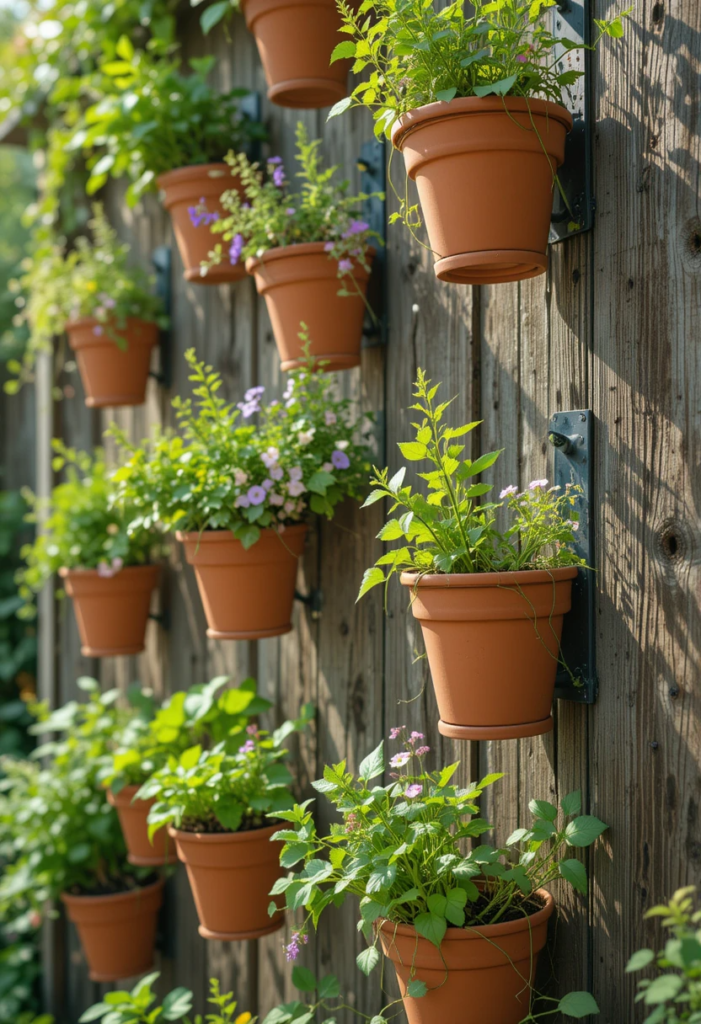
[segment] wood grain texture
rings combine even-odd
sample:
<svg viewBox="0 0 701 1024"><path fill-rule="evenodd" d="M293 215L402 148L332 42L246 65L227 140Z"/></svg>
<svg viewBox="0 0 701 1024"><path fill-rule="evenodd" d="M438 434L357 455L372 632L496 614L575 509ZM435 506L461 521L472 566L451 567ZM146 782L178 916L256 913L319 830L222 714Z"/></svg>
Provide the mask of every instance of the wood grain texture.
<svg viewBox="0 0 701 1024"><path fill-rule="evenodd" d="M695 0L639 0L622 42L605 42L593 60L597 218L593 232L551 248L548 275L520 284L470 289L436 282L430 253L398 224L388 227L387 346L364 349L361 368L336 377L343 393L376 417L377 462L398 468L397 442L411 437L412 383L419 365L456 400L450 413L456 422L483 420L471 438L474 452L505 448L488 479L496 489L553 474L546 429L553 411L585 407L595 411L598 704L589 708L563 702L554 707L555 731L544 738L472 745L443 741L437 731L438 712L417 626L402 586L390 586L386 617L377 590L355 605L361 573L376 558L382 510L343 505L332 522L313 522L297 582L301 594L321 588L325 603L319 620L297 602L291 635L259 643L209 643L194 577L175 544L153 607L170 610L170 631L151 622L144 656L99 664L81 659L71 607L60 606L57 625L59 699L72 697L77 674L99 672L104 685L125 686L136 677L163 696L223 672L237 682L250 672L275 705L263 724L276 725L310 699L318 708L316 725L292 747L298 790L305 797L326 762L346 758L351 769L398 723L426 733L433 763L461 759L461 780L492 770L507 773L483 802L501 840L529 819L528 802L533 796L554 800L581 788L585 808L612 826L596 850L585 856L593 881L587 899L558 888L557 939L541 980L551 994L589 987L601 1005L601 1024L639 1021L624 965L632 949L655 942L655 930L641 921L646 907L701 877L701 745L699 703L701 652L701 224L698 207L701 149L697 84L701 54L701 11ZM185 284L174 256L173 385L169 393L151 380L146 405L115 416L135 439L171 419L170 397L189 390L182 352L191 346L223 373L225 397L233 399L254 382L276 396L284 386L267 312L250 279L230 288ZM295 995L283 947L295 925L254 945L207 943L199 938L188 884L181 870L170 884L159 959L163 988L184 983L202 1002L211 973L238 992L241 1007L264 1015L278 1000ZM324 135L324 154L357 183L356 159L372 128L363 113L325 125L325 112L288 112L263 101L270 148L293 167L294 127L299 117L313 136ZM356 1008L371 1016L382 1006L379 985L356 971L356 908L349 905L324 919L302 962L323 974L333 970ZM194 13L185 12L181 31L188 55L217 54L219 83L265 89L255 46L241 20L203 40ZM117 187L106 196L110 218L144 263L155 245L172 239L169 221L154 198L129 212ZM60 381L76 392L57 409L55 429L70 443L91 446L110 417L86 411L76 374ZM66 966L64 1021L73 1024L95 993L71 932L64 954L57 939L54 962ZM592 0L596 18L612 15L614 0ZM333 819L321 798L317 811L322 828ZM393 161L395 180L402 180L401 157ZM11 423L2 404L3 433Z"/></svg>

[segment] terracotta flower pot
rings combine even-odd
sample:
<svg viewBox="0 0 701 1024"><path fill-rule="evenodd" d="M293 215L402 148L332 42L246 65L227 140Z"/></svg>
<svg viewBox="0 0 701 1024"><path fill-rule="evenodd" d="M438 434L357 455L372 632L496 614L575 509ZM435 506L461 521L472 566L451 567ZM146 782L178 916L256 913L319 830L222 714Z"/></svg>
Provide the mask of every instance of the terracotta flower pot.
<svg viewBox="0 0 701 1024"><path fill-rule="evenodd" d="M542 274L547 266L547 248L553 198L553 175L564 160L565 138L573 123L569 111L554 102L516 97L472 97L432 103L408 112L393 125L392 142L403 153L407 172L416 182L431 247L439 255L434 270L440 280L466 284L491 284L520 280Z"/></svg>
<svg viewBox="0 0 701 1024"><path fill-rule="evenodd" d="M283 369L287 371L304 365L304 356L299 335L301 321L307 324L311 341L311 353L315 358L328 361L327 370L343 370L359 365L365 304L361 295L338 296L338 292L344 282L350 292L353 284L339 279L337 261L329 258L322 243L306 243L270 249L260 258L252 258L246 261L246 269L254 275L258 293L264 295ZM364 297L370 276L360 265L356 265L353 276Z"/></svg>
<svg viewBox="0 0 701 1024"><path fill-rule="evenodd" d="M160 879L149 886L117 894L100 896L76 896L66 893L61 896L70 919L76 926L87 961L91 980L101 982L112 982L140 975L150 970L153 964L153 954L158 912L162 904L164 880Z"/></svg>
<svg viewBox="0 0 701 1024"><path fill-rule="evenodd" d="M416 575L403 572L401 582L412 590L412 612L420 622L441 718L438 731L449 737L464 739L505 739L544 734L553 728L551 711L564 614L571 608L571 584L578 571L574 566L559 569L493 573L426 575L416 584Z"/></svg>
<svg viewBox="0 0 701 1024"><path fill-rule="evenodd" d="M227 214L220 201L220 196L225 192L238 187L238 179L232 177L230 168L225 162L184 167L160 175L157 180L158 187L164 192L163 205L170 212L177 244L184 267L184 278L192 282L208 285L237 282L245 277L245 269L239 264L232 265L227 256L227 244L220 235L212 233L208 218L220 219ZM203 276L201 270L201 264L218 242L222 245L224 256L221 263L213 267Z"/></svg>
<svg viewBox="0 0 701 1024"><path fill-rule="evenodd" d="M298 558L303 553L306 525L289 526L280 536L271 529L262 530L259 540L248 550L228 531L206 531L202 533L177 533L175 537L183 543L187 562L193 565L208 625L207 636L214 639L242 640L276 636L290 631Z"/></svg>
<svg viewBox="0 0 701 1024"><path fill-rule="evenodd" d="M116 325L112 328L119 337L125 339L127 348L121 349L109 336L105 327L93 318L84 318L67 323L66 330L70 346L75 353L86 397L85 405L92 408L139 405L144 403L150 364L151 349L158 343L159 328L157 324L129 316L123 329Z"/></svg>
<svg viewBox="0 0 701 1024"><path fill-rule="evenodd" d="M186 867L200 923L199 934L205 938L226 941L255 939L279 930L284 924L284 911L269 917L270 890L282 873L279 863L280 844L270 842L270 838L281 826L275 826L236 833L191 833L169 828L169 832L175 842L178 856Z"/></svg>
<svg viewBox="0 0 701 1024"><path fill-rule="evenodd" d="M394 965L409 1024L519 1024L528 1013L530 992L527 985L533 982L538 956L546 944L548 920L554 909L553 897L543 889L538 892L547 901L545 906L530 917L473 929L448 928L440 950L417 933L413 926L383 923L379 932L383 950ZM424 982L429 990L422 998L406 997L407 984L414 978Z"/></svg>
<svg viewBox="0 0 701 1024"><path fill-rule="evenodd" d="M343 60L330 64L331 55L337 43L346 37L339 35L342 20L334 0L242 0L241 7L248 28L254 34L268 86L268 99L279 105L296 109L328 107L347 95L347 79L351 61Z"/></svg>
<svg viewBox="0 0 701 1024"><path fill-rule="evenodd" d="M154 800L133 800L139 786L126 786L116 794L107 789L107 800L116 809L128 851L128 861L135 866L160 866L176 862L176 857L165 827L158 830L153 837L153 842L149 841L147 817Z"/></svg>
<svg viewBox="0 0 701 1024"><path fill-rule="evenodd" d="M85 657L101 657L138 654L145 647L145 632L149 613L151 594L158 580L159 567L154 565L124 567L112 577L101 577L96 570L60 569L59 574L64 581L65 591L73 600L77 623L82 643L81 652Z"/></svg>

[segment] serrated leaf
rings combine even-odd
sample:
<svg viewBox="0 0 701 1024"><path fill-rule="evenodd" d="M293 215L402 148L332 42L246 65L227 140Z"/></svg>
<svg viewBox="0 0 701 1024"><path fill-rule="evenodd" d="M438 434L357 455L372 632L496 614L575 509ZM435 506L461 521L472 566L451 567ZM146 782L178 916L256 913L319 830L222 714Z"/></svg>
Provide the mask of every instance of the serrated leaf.
<svg viewBox="0 0 701 1024"><path fill-rule="evenodd" d="M426 445L416 442L400 442L398 446L403 456L411 461L419 461L425 459L429 453Z"/></svg>
<svg viewBox="0 0 701 1024"><path fill-rule="evenodd" d="M385 576L382 570L376 566L365 570L356 602L362 598L366 593L374 587L385 582Z"/></svg>
<svg viewBox="0 0 701 1024"><path fill-rule="evenodd" d="M556 820L558 812L556 807L548 801L532 799L529 803L529 809L534 816L553 823Z"/></svg>
<svg viewBox="0 0 701 1024"><path fill-rule="evenodd" d="M344 41L337 44L331 55L330 64L332 64L337 60L354 58L356 55L356 44L351 41Z"/></svg>
<svg viewBox="0 0 701 1024"><path fill-rule="evenodd" d="M419 979L414 979L407 985L407 993L410 998L421 998L426 995L428 990L426 984Z"/></svg>
<svg viewBox="0 0 701 1024"><path fill-rule="evenodd" d="M370 946L359 954L356 959L357 966L367 977L377 965L380 959L380 955L378 951L374 946Z"/></svg>
<svg viewBox="0 0 701 1024"><path fill-rule="evenodd" d="M565 796L561 802L561 808L564 815L569 816L579 814L581 811L581 791L578 790Z"/></svg>

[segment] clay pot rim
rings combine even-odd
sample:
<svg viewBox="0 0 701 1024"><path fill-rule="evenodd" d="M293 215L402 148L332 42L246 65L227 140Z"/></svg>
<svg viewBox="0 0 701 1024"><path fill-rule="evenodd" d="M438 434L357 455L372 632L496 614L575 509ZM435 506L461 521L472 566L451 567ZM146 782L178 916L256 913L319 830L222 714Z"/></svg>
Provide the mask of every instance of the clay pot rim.
<svg viewBox="0 0 701 1024"><path fill-rule="evenodd" d="M242 543L233 534L230 529L218 530L188 531L189 532L176 531L176 540L182 543L198 541L202 543L218 543L227 542ZM307 523L299 523L287 527L281 536L282 540L287 532L297 534L308 529ZM261 536L273 534L280 536L272 527L261 528ZM249 550L253 550L256 545L254 544Z"/></svg>
<svg viewBox="0 0 701 1024"><path fill-rule="evenodd" d="M98 325L100 321L93 317L81 317L67 322L65 328L66 333L80 328ZM155 320L147 320L140 317L128 316L126 319L126 326L128 330L130 324L141 324L145 326L154 328L157 332L160 328ZM96 336L96 340L101 341L111 341L110 337Z"/></svg>
<svg viewBox="0 0 701 1024"><path fill-rule="evenodd" d="M61 894L60 899L68 906L95 906L127 902L155 892L162 889L165 885L165 880L162 876L148 886L142 886L116 893L91 896L92 895L76 895L65 892Z"/></svg>
<svg viewBox="0 0 701 1024"><path fill-rule="evenodd" d="M576 578L579 566L565 566L551 569L500 571L485 573L437 574L427 574L417 579L418 573L402 572L400 578L402 585L412 587L416 586L437 589L455 589L497 587L513 584L536 584L558 582Z"/></svg>
<svg viewBox="0 0 701 1024"><path fill-rule="evenodd" d="M124 566L116 573L112 576L106 577L100 576L97 569L90 569L79 567L69 568L64 566L58 569L58 575L62 578L68 578L72 575L84 578L97 577L107 582L120 576L126 573L131 575L135 572L143 573L144 571L153 572L161 571L159 563L147 563L145 564Z"/></svg>
<svg viewBox="0 0 701 1024"><path fill-rule="evenodd" d="M175 184L179 184L191 180L196 180L202 177L202 171L206 172L205 176L209 177L209 170L221 170L231 174L231 167L224 161L215 162L195 164L190 164L164 172L156 177L156 182L158 189L165 189Z"/></svg>
<svg viewBox="0 0 701 1024"><path fill-rule="evenodd" d="M572 130L573 120L571 113L561 104L548 100L520 97L488 97L459 97L448 102L436 101L411 110L399 117L392 127L391 134L392 145L401 152L402 144L409 133L430 123L449 119L454 116L464 114L505 113L504 102L509 112L526 112L530 109L531 113L538 115L545 114L564 125L568 132Z"/></svg>
<svg viewBox="0 0 701 1024"><path fill-rule="evenodd" d="M554 898L550 892L544 889L539 889L535 893L545 899L545 906L533 914L512 921L480 926L468 929L448 926L443 941L464 941L498 937L521 932L529 928L534 928L547 921L551 916L555 908ZM379 929L391 938L395 933L404 937L412 937L418 935L414 925L396 924L386 919L382 919ZM425 942L430 941L419 936Z"/></svg>
<svg viewBox="0 0 701 1024"><path fill-rule="evenodd" d="M283 827L285 823L281 822L275 825L235 832L206 833L196 832L190 832L177 829L173 826L168 825L168 835L177 841L190 840L202 844L210 845L234 842L243 842L252 841L256 838L267 835L272 835Z"/></svg>
<svg viewBox="0 0 701 1024"><path fill-rule="evenodd" d="M245 265L249 274L254 272L258 267L276 260L298 256L313 255L324 253L326 255L324 248L327 242L308 242L304 243L295 243L290 245L273 247L264 251L263 256L248 257ZM373 260L376 254L375 246L369 246L366 255L369 262ZM363 268L359 267L361 273L366 273Z"/></svg>

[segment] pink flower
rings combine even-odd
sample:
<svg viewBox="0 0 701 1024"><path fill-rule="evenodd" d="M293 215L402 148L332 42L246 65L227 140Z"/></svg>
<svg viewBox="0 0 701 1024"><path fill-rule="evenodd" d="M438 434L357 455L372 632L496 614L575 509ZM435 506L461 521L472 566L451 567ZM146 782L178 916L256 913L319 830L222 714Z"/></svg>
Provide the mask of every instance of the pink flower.
<svg viewBox="0 0 701 1024"><path fill-rule="evenodd" d="M296 503L292 501L286 501L284 505L284 512L290 515L294 513L296 509ZM282 513L279 514L282 516Z"/></svg>
<svg viewBox="0 0 701 1024"><path fill-rule="evenodd" d="M268 496L269 504L272 506L281 507L284 503L284 497L275 492L269 492Z"/></svg>
<svg viewBox="0 0 701 1024"><path fill-rule="evenodd" d="M302 481L293 480L289 483L288 488L289 494L293 497L298 497L305 493L306 488Z"/></svg>
<svg viewBox="0 0 701 1024"><path fill-rule="evenodd" d="M270 468L269 471L270 476L274 481L278 481L282 479L284 475L284 470L279 466L277 465Z"/></svg>
<svg viewBox="0 0 701 1024"><path fill-rule="evenodd" d="M413 745L417 740L421 739L422 740L426 738L422 732L412 731L410 737L410 741Z"/></svg>
<svg viewBox="0 0 701 1024"><path fill-rule="evenodd" d="M510 485L502 490L499 496L501 500L507 497L515 494L518 492L518 488L514 485Z"/></svg>
<svg viewBox="0 0 701 1024"><path fill-rule="evenodd" d="M390 762L391 767L398 768L402 767L407 764L411 757L411 753L408 751L403 751L394 755Z"/></svg>
<svg viewBox="0 0 701 1024"><path fill-rule="evenodd" d="M103 578L109 578L114 575L108 563L102 561L98 563L97 570L98 575Z"/></svg>
<svg viewBox="0 0 701 1024"><path fill-rule="evenodd" d="M303 445L309 444L313 441L315 433L315 428L310 428L306 431L300 431L298 437L299 443Z"/></svg>
<svg viewBox="0 0 701 1024"><path fill-rule="evenodd" d="M538 480L533 480L529 485L529 490L534 491L541 488L546 488L548 484L548 479L540 479Z"/></svg>
<svg viewBox="0 0 701 1024"><path fill-rule="evenodd" d="M357 831L360 826L360 821L358 816L356 812L350 812L346 820L346 827L347 831L352 832Z"/></svg>
<svg viewBox="0 0 701 1024"><path fill-rule="evenodd" d="M272 479L265 479L262 484L262 486L268 493L274 485L274 484Z"/></svg>
<svg viewBox="0 0 701 1024"><path fill-rule="evenodd" d="M289 469L288 472L289 479L292 481L298 481L302 480L303 476L303 471L301 467L297 466Z"/></svg>
<svg viewBox="0 0 701 1024"><path fill-rule="evenodd" d="M103 335L104 333L104 328L100 325L99 324L94 326L93 330L93 334L98 337Z"/></svg>
<svg viewBox="0 0 701 1024"><path fill-rule="evenodd" d="M418 796L422 793L423 789L422 785L418 784L412 784L406 789L405 795L410 798L413 798Z"/></svg>
<svg viewBox="0 0 701 1024"><path fill-rule="evenodd" d="M327 426L335 425L337 421L337 417L334 412L330 410L325 410L325 422Z"/></svg>
<svg viewBox="0 0 701 1024"><path fill-rule="evenodd" d="M416 749L416 755L420 757L425 755L429 753L431 748L428 746L422 746Z"/></svg>
<svg viewBox="0 0 701 1024"><path fill-rule="evenodd" d="M334 467L330 461L323 463L321 468L324 472L333 473Z"/></svg>
<svg viewBox="0 0 701 1024"><path fill-rule="evenodd" d="M353 265L352 260L348 258L345 258L340 260L338 264L338 268L340 273L350 273L353 269Z"/></svg>
<svg viewBox="0 0 701 1024"><path fill-rule="evenodd" d="M401 734L406 728L406 726L399 727L393 727L390 732L389 737L391 740L395 740L399 738Z"/></svg>
<svg viewBox="0 0 701 1024"><path fill-rule="evenodd" d="M291 207L290 207L285 210L285 213L289 216L294 216L296 212L295 208Z"/></svg>
<svg viewBox="0 0 701 1024"><path fill-rule="evenodd" d="M335 244L335 243L331 241L324 243L324 251L328 253L332 252L334 248Z"/></svg>
<svg viewBox="0 0 701 1024"><path fill-rule="evenodd" d="M267 493L263 486L255 485L248 490L247 495L250 504L256 506L261 504L266 500Z"/></svg>
<svg viewBox="0 0 701 1024"><path fill-rule="evenodd" d="M517 61L523 63L527 63L528 59L527 55L525 54L519 54L515 57Z"/></svg>
<svg viewBox="0 0 701 1024"><path fill-rule="evenodd" d="M234 477L236 485L241 486L245 484L248 480L248 474L243 470L239 468L234 470Z"/></svg>
<svg viewBox="0 0 701 1024"><path fill-rule="evenodd" d="M248 739L239 749L238 753L249 753L255 751L255 743L253 739Z"/></svg>
<svg viewBox="0 0 701 1024"><path fill-rule="evenodd" d="M270 446L266 451L261 454L261 459L269 470L272 466L276 465L279 457L279 450L273 446Z"/></svg>
<svg viewBox="0 0 701 1024"><path fill-rule="evenodd" d="M308 936L305 934L294 932L291 937L290 943L285 947L286 953L286 958L288 962L293 961L297 959L301 951L300 943L306 944L308 941Z"/></svg>
<svg viewBox="0 0 701 1024"><path fill-rule="evenodd" d="M246 726L246 733L251 736L256 736L258 733L258 726L253 723Z"/></svg>

